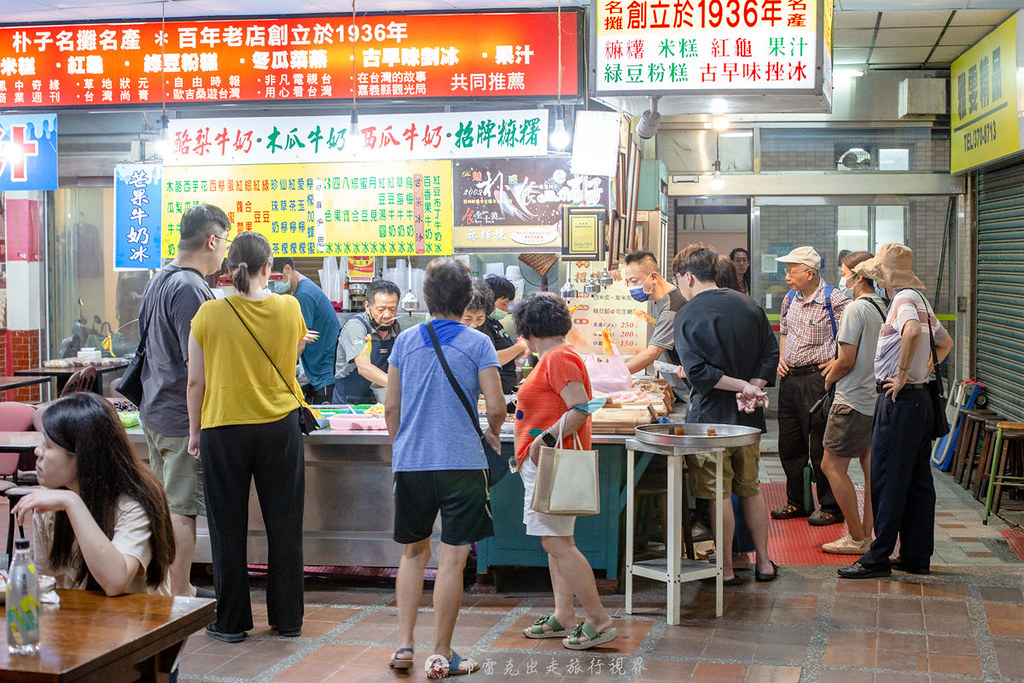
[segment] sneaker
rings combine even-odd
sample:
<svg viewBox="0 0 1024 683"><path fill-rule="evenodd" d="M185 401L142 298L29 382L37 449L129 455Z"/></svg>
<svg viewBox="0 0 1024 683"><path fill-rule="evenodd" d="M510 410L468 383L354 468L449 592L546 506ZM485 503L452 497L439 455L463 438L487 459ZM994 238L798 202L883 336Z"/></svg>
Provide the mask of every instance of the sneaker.
<svg viewBox="0 0 1024 683"><path fill-rule="evenodd" d="M847 535L835 541L823 544L821 547L823 552L833 554L864 555L870 548L872 539L868 538L858 542L854 540L848 533Z"/></svg>

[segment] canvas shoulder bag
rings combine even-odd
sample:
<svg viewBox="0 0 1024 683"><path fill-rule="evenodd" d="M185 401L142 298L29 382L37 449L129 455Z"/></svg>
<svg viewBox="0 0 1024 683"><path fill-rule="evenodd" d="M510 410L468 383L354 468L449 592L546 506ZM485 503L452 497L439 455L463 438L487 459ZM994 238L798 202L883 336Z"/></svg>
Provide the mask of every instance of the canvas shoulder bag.
<svg viewBox="0 0 1024 683"><path fill-rule="evenodd" d="M544 446L540 450L537 467L538 471L530 508L543 514L576 516L600 514L600 488L597 450L583 450L578 434L574 434L574 449L563 448L564 415L559 424L559 434L555 447Z"/></svg>

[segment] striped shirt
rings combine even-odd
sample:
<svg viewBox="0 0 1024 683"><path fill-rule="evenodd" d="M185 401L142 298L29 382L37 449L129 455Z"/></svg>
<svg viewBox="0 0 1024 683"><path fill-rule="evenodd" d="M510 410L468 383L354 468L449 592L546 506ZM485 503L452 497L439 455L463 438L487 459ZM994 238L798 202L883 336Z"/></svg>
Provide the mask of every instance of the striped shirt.
<svg viewBox="0 0 1024 683"><path fill-rule="evenodd" d="M818 287L810 297L805 297L798 290L792 300L787 296L783 301L780 313L780 334L786 335L785 350L783 359L789 367L798 367L831 361L835 356L836 347L835 336L825 303L825 290L827 283L820 278ZM837 330L843 310L852 301L837 288L832 289L831 302Z"/></svg>

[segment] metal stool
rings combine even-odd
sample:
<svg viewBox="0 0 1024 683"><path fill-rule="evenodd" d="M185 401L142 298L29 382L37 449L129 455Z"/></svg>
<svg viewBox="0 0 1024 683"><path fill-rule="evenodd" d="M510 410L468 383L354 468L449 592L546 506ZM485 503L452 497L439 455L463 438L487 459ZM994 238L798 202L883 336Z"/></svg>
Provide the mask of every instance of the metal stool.
<svg viewBox="0 0 1024 683"><path fill-rule="evenodd" d="M961 408L958 412L959 428L959 434L953 459L952 474L957 483L965 488L969 488L971 473L976 462L976 453L978 441L978 436L981 432L985 419L990 419L996 417L994 411Z"/></svg>
<svg viewBox="0 0 1024 683"><path fill-rule="evenodd" d="M1015 457L1017 461L1014 471L1020 472L1020 463L1024 461L1024 422L1013 422L1005 421L997 423L997 430L988 485L983 523L987 524L990 514L993 510L998 511L1003 486L1024 489L1024 476L1016 475L1011 475L1007 473L1010 458ZM1011 446L1015 448L1013 456L1009 455Z"/></svg>
<svg viewBox="0 0 1024 683"><path fill-rule="evenodd" d="M991 463L992 454L994 450L995 440L998 429L997 425L1001 422L1001 418L986 419L983 429L984 435L983 443L975 471L976 480L969 475L968 486L973 481L974 490L973 495L975 499L981 501L985 491L985 485L988 480L988 473Z"/></svg>

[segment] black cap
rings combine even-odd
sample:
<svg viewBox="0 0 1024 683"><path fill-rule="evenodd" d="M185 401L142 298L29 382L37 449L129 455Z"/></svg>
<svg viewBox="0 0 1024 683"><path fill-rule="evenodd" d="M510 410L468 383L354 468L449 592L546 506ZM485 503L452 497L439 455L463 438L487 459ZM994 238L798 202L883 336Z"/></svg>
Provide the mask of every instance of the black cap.
<svg viewBox="0 0 1024 683"><path fill-rule="evenodd" d="M30 547L30 543L28 539L19 539L15 541L15 550L28 550Z"/></svg>

